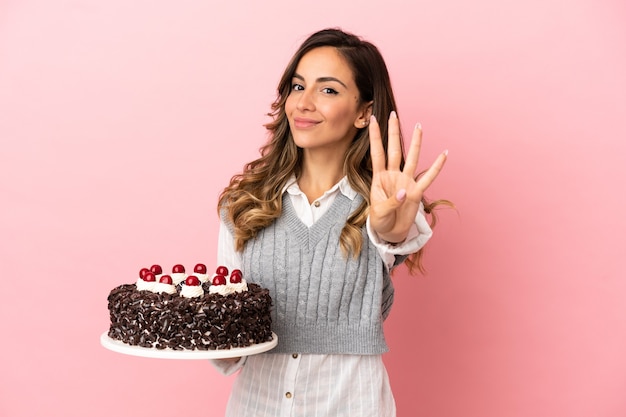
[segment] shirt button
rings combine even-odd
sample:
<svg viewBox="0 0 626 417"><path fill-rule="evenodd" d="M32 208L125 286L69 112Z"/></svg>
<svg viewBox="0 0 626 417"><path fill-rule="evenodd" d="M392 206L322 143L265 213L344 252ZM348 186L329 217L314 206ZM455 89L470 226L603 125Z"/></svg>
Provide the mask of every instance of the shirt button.
<svg viewBox="0 0 626 417"><path fill-rule="evenodd" d="M291 392L286 392L285 396L289 399L293 397L292 396Z"/></svg>
<svg viewBox="0 0 626 417"><path fill-rule="evenodd" d="M315 207L319 207L320 206L320 202L319 201L315 201L314 204Z"/></svg>
<svg viewBox="0 0 626 417"><path fill-rule="evenodd" d="M295 360L298 356L298 354L297 353L293 353L292 356Z"/></svg>

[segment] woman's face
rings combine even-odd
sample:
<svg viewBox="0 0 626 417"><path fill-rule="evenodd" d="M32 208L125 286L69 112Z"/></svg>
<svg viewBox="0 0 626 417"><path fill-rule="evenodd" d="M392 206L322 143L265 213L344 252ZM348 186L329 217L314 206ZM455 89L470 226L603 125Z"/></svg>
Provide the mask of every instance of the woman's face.
<svg viewBox="0 0 626 417"><path fill-rule="evenodd" d="M285 109L294 141L298 147L309 150L322 149L337 151L346 151L357 132L358 128L363 128L367 122L369 114L364 111L368 106L360 103L360 95L355 83L351 68L337 50L332 47L319 47L306 53L298 63L291 85L291 91L285 103Z"/></svg>

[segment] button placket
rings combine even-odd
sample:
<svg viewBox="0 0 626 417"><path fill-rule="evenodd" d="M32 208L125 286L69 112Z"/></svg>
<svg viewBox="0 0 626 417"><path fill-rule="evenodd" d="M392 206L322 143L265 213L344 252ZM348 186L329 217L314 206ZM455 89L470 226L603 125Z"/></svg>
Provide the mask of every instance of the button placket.
<svg viewBox="0 0 626 417"><path fill-rule="evenodd" d="M282 386L283 391L281 392L282 397L283 407L281 411L281 417L291 416L291 409L295 406L295 395L297 387L296 382L299 368L301 363L302 357L299 353L293 352L290 354L291 358L287 358L285 373Z"/></svg>

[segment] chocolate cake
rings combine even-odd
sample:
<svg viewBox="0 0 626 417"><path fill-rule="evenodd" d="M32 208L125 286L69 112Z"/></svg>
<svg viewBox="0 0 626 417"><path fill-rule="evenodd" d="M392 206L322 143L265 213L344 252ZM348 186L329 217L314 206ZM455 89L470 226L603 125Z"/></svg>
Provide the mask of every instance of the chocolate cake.
<svg viewBox="0 0 626 417"><path fill-rule="evenodd" d="M108 297L108 307L111 321L108 337L130 345L156 349L193 350L208 350L246 347L272 340L271 321L270 313L272 302L269 291L256 284L244 282L239 271L234 270L229 277L226 267L219 267L209 283L205 268L203 272L199 263L194 270L195 275L186 276L183 281L179 275L175 284L170 275L163 275L156 264L150 270L143 268L136 284L124 284L112 289ZM180 275L182 266L177 264L173 269Z"/></svg>

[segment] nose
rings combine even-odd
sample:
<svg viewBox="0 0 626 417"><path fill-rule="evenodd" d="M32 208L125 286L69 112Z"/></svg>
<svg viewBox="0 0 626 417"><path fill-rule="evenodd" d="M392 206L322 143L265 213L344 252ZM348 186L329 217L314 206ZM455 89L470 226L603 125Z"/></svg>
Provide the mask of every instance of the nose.
<svg viewBox="0 0 626 417"><path fill-rule="evenodd" d="M311 111L315 110L315 106L314 102L313 91L310 89L305 89L299 93L297 101L296 106L299 111Z"/></svg>

